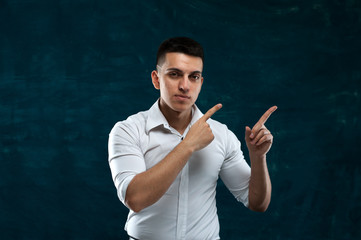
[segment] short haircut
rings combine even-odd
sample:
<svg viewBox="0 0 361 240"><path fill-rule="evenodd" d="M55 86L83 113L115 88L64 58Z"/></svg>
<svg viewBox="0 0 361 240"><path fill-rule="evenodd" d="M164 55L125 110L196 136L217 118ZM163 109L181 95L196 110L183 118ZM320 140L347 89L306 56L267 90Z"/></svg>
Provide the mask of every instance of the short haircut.
<svg viewBox="0 0 361 240"><path fill-rule="evenodd" d="M181 53L183 53L192 56L199 57L203 60L201 61L204 62L204 54L203 47L199 43L192 39L185 37L175 37L166 40L161 44L157 52L156 65L161 65L161 62L164 61L166 53L176 52Z"/></svg>

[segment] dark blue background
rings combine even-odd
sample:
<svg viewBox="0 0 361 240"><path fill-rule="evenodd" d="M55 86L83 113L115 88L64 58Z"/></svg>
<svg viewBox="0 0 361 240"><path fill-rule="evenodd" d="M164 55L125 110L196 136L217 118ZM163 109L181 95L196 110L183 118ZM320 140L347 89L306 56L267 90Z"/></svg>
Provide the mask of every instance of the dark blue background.
<svg viewBox="0 0 361 240"><path fill-rule="evenodd" d="M136 112L148 109L156 100L159 94L151 85L150 74L154 67L155 56L159 43L168 37L183 35L194 38L204 45L206 55L204 72L205 82L197 104L203 112L220 101L225 107L213 117L229 126L244 144L244 125L253 125L268 107L276 104L279 108L266 124L275 136L275 142L268 156L268 164L273 185L272 202L267 212L262 214L251 212L236 201L220 181L217 197L222 239L355 239L361 237L361 163L360 159L361 75L361 1L291 0L238 1L192 0L179 1L61 0L57 1L23 0L0 0L0 239L125 239L124 225L128 211L117 198L107 161L107 135L115 123Z"/></svg>

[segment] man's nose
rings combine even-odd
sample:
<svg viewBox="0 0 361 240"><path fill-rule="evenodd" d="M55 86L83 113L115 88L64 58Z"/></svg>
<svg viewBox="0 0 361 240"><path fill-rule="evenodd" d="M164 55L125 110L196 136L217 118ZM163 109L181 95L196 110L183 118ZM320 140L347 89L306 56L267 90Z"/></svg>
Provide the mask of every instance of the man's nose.
<svg viewBox="0 0 361 240"><path fill-rule="evenodd" d="M180 79L179 85L179 89L182 91L187 92L189 89L189 83L188 76L184 75L182 79Z"/></svg>

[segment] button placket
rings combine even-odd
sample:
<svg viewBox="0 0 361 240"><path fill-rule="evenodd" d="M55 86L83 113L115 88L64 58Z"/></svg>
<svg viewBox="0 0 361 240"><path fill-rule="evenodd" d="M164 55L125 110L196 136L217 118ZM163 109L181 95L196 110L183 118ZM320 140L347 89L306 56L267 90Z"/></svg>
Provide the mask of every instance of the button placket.
<svg viewBox="0 0 361 240"><path fill-rule="evenodd" d="M177 227L177 239L182 240L180 239L185 239L186 233L187 219L188 211L188 174L189 176L188 169L188 162L183 169L181 173L179 188L178 197L178 206Z"/></svg>

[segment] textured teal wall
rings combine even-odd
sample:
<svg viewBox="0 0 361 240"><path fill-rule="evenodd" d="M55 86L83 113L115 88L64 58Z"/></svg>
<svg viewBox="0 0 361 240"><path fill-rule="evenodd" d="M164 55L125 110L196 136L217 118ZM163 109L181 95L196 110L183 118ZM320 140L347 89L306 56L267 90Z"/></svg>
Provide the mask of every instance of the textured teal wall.
<svg viewBox="0 0 361 240"><path fill-rule="evenodd" d="M244 144L244 125L253 125L268 107L276 104L279 108L269 120L267 125L274 135L275 143L267 158L273 185L272 202L267 212L262 214L251 212L235 201L220 181L217 197L222 239L356 239L361 237L361 125L361 2L356 0L340 1L313 0L211 1L189 0L179 1L61 0L57 1L35 0L0 0L0 239L126 239L123 231L127 210L117 198L107 162L107 135L115 123L136 112L148 109L159 96L151 83L150 74L153 69L157 47L164 38L183 35L194 38L203 44L206 52L203 89L197 104L204 111L221 101L225 107L213 117L229 126Z"/></svg>

